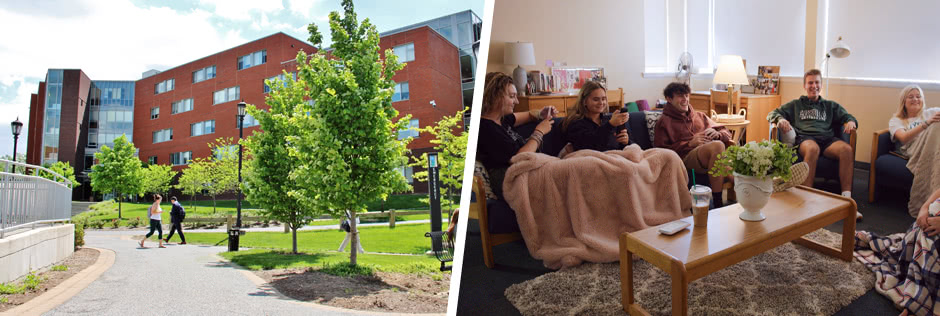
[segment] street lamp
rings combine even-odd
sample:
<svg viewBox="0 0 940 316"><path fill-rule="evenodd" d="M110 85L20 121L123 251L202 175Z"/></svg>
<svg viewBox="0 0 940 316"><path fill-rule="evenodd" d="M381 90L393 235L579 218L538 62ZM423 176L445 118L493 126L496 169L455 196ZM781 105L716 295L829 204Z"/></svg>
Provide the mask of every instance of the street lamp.
<svg viewBox="0 0 940 316"><path fill-rule="evenodd" d="M15 163L16 161L17 144L19 135L20 135L23 124L23 123L19 121L18 116L17 119L11 123L12 132L14 137L14 140L13 155L12 159ZM14 164L12 170L14 174L15 172L15 164Z"/></svg>
<svg viewBox="0 0 940 316"><path fill-rule="evenodd" d="M235 227L229 233L229 251L238 251L239 245L239 237L241 233L241 208L242 194L241 189L242 177L241 173L242 165L242 146L241 141L243 137L243 124L246 113L246 107L247 105L243 100L237 104L237 114L239 122L238 124L239 128L238 176L237 205L237 217Z"/></svg>

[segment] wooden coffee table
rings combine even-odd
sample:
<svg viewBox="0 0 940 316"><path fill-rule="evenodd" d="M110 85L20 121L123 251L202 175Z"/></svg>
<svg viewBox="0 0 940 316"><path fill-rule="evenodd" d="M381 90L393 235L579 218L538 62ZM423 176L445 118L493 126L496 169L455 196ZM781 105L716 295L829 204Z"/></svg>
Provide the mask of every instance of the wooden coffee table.
<svg viewBox="0 0 940 316"><path fill-rule="evenodd" d="M632 315L649 315L642 307L635 303L633 289L633 256L636 255L671 275L672 281L672 315L688 315L688 283L791 241L834 257L847 261L853 260L855 221L857 206L853 200L837 195L803 186L799 186L773 195L762 211L768 219L758 222L746 222L737 217L744 210L737 204L713 210L709 214L707 227L697 227L690 225L688 229L671 236L662 235L658 231L658 226L631 233L623 233L620 237L622 303L625 311ZM802 236L831 224L844 219L841 251L803 238ZM682 220L692 223L692 217L687 217Z"/></svg>

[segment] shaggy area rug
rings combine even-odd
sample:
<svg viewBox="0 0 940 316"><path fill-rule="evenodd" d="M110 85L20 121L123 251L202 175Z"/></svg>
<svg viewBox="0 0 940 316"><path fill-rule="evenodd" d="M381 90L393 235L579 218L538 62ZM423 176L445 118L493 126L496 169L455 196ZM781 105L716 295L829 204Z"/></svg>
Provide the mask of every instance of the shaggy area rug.
<svg viewBox="0 0 940 316"><path fill-rule="evenodd" d="M696 280L689 285L689 315L831 315L873 288L874 274L858 261L845 262L792 243L788 243L769 251ZM549 273L528 281L510 286L505 292L507 299L524 315L625 315L621 303L619 263L596 264L588 263L580 266ZM653 315L671 315L671 277L661 270L642 260L636 260L634 267L634 287L636 301ZM840 234L821 229L808 235L808 239L838 248L841 238Z"/></svg>

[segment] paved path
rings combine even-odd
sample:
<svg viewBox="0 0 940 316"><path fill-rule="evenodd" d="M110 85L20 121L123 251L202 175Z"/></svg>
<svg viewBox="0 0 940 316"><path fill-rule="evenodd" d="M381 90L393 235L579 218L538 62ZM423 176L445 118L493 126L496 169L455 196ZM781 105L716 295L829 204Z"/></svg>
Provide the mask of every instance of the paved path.
<svg viewBox="0 0 940 316"><path fill-rule="evenodd" d="M149 226L126 230L110 230L106 229L100 230L92 230L86 227L86 231L93 231L97 234L108 235L143 235L149 232ZM298 231L327 230L334 230L339 232L339 224L333 224L329 225L308 225L300 228ZM248 232L284 232L283 226L271 226L267 227L259 227L243 228ZM223 226L219 228L209 229L192 229L184 228L184 234L192 232L195 233L213 233L226 232L226 228ZM430 224L430 219L424 220L402 221L396 222L396 225L419 224ZM390 226L386 221L382 223L362 223L357 225L357 227ZM169 227L165 221L163 231L165 237L169 232ZM442 223L448 223L448 219L443 219ZM176 240L175 235L174 233L174 240Z"/></svg>
<svg viewBox="0 0 940 316"><path fill-rule="evenodd" d="M364 312L346 311L285 299L266 286L258 286L249 279L245 272L217 259L214 254L225 251L224 247L184 245L169 245L163 249L155 247L156 243L148 242L148 249L139 248L135 241L123 236L87 231L85 238L86 244L92 247L111 249L117 254L113 266L81 292L44 315L313 315L362 315ZM124 232L127 236L133 232Z"/></svg>

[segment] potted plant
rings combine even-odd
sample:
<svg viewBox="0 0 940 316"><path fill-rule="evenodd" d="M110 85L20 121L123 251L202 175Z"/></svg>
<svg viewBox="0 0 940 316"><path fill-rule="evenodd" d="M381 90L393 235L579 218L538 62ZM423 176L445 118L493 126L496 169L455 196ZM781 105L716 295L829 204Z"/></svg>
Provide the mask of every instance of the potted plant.
<svg viewBox="0 0 940 316"><path fill-rule="evenodd" d="M766 218L760 211L768 202L770 196L773 192L773 178L778 177L786 181L792 176L791 167L797 158L793 148L776 140L765 140L759 143L753 141L741 146L731 146L721 153L709 173L713 176L721 176L734 175L735 191L739 203L746 210L739 215L742 220L751 221L760 221Z"/></svg>

